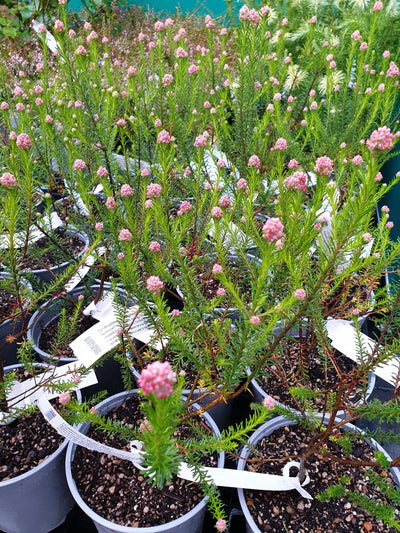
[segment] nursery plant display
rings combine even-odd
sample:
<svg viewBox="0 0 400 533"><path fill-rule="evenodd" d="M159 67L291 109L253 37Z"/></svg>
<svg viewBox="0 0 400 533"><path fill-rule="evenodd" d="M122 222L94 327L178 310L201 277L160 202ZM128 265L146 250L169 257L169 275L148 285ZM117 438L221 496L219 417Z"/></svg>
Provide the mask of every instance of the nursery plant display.
<svg viewBox="0 0 400 533"><path fill-rule="evenodd" d="M394 175L391 185L382 184L380 170L400 137L397 117L393 113L400 74L396 40L381 28L398 20L398 10L392 2L292 2L242 6L238 22L227 27L208 15L205 19L144 17L132 28L121 15L80 23L71 20L64 1L52 26L34 21L39 46L27 44L26 62L3 61L0 111L5 133L1 148L0 194L4 207L0 220L2 269L11 279L20 309L23 302L30 312L41 311L23 328L30 338L39 325L47 335L46 352L65 363L65 356L76 358L80 374L112 355L121 363L127 391L135 387L130 365L138 372L142 430L101 418L86 405L70 401L67 411L141 443L139 470L144 482L165 492L183 461L189 465L209 501L217 529L223 532L228 520L213 482L199 462L198 451L237 453L237 446L263 418L278 412L311 431L301 454L300 485L311 470L310 462L340 430L345 436L335 442L347 450L347 422L380 417L390 420L397 417L398 293L389 294L381 281L389 265L397 264L400 242L392 241L390 210L384 205L378 224L373 210L400 178ZM192 420L235 399L266 373L283 394L265 398L239 427L228 426L219 437L205 437ZM374 372L385 376L396 389L389 405L368 402L367 381ZM61 295L73 305L64 305L57 326L39 322ZM96 278L99 284L92 304L76 297L76 286L88 293ZM168 394L147 386L148 377L169 382ZM186 446L180 441L180 424L189 424L194 435ZM33 290L28 301L20 295L23 275L29 279ZM49 278L40 280L27 271L29 266L47 269ZM365 321L375 329L373 346L360 330ZM75 340L71 334L81 319L89 327ZM48 250L64 270L51 270ZM85 243L72 242L70 233L87 236ZM354 343L350 350L338 341L346 337ZM383 435L371 429L377 440L398 435ZM396 515L386 523L397 528ZM396 466L396 457L382 466ZM328 420L324 427L316 413Z"/></svg>

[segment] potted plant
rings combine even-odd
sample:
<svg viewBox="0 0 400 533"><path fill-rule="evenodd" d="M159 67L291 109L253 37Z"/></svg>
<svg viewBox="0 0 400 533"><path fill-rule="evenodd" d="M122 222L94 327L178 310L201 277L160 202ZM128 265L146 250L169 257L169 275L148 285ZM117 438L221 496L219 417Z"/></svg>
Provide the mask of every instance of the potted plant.
<svg viewBox="0 0 400 533"><path fill-rule="evenodd" d="M121 351L127 358L131 351L143 375L147 362L164 364L172 353L172 372L195 370L182 420L195 416L187 411L199 389L197 415L237 397L272 363L280 367L279 378L303 418L314 411L311 398L322 397L322 415L330 413L332 421L345 406L347 414L356 406L344 402L379 364L380 353L359 359L357 367L343 371L338 365L329 337L329 322L334 304L339 306L337 317L352 320L358 332L360 316L386 315L394 303L378 285L383 272L399 253L400 244L389 239L391 223L387 209L379 224L374 226L373 209L385 192L379 171L398 139L397 125L390 120L399 76L398 60L385 35L378 29L393 16L379 2L349 18L352 3L342 5L335 18L330 6L308 4L295 12L296 4L289 2L287 17L282 5L241 8L239 25L226 29L209 17L197 26L186 21L147 19L139 30L132 33L132 55L121 51L111 39L112 25L95 28L88 22L78 30L70 28L64 3L53 29L56 45L54 58L46 48L46 27L37 27L43 58L36 71L13 78L15 88L4 87L4 105L0 105L9 133L9 143L3 146L5 165L2 194L15 194L17 205L26 205L25 220L32 218L32 176L52 190L55 167L61 184L84 214L75 221L93 240L92 250L100 243L107 250L100 264L103 272L111 265L126 296L136 298L137 310L131 315L119 316ZM310 347L316 347L322 373L333 367L334 383L316 385L309 379ZM301 358L284 353L280 348L297 331L302 338ZM207 277L217 288L211 299L205 297L199 277L208 270ZM179 286L182 298L167 302L168 291ZM240 269L230 269L229 254L237 256ZM7 224L16 226L19 213L15 208ZM58 275L55 284L60 288L68 276ZM249 248L257 255L257 260L248 260ZM12 124L14 106L20 120ZM234 324L229 313L232 308L237 309ZM56 287L49 286L46 291L52 298ZM375 294L374 305L363 294ZM361 389L361 409L366 402Z"/></svg>
<svg viewBox="0 0 400 533"><path fill-rule="evenodd" d="M186 461L193 472L193 477L207 496L218 528L225 529L226 521L216 488L208 478L208 472L203 470L205 457L208 453L233 448L237 439L264 418L265 410L261 409L249 420L247 425L220 434L217 427L210 416L206 414L203 422L193 418L196 408L191 414L180 395L183 384L182 377L178 379L178 386L174 388L177 378L169 363L156 361L150 364L143 370L139 382L141 390L117 395L106 400L90 411L84 405L71 407L87 422L79 427L86 434L90 428L90 422L99 427L90 433L97 440L108 445L116 445L115 438L105 438L117 432L123 440L120 445L127 447L132 439L141 450L133 468L126 469L126 464L117 460L107 466L108 458L97 453L103 451L99 444L94 446L94 454L71 442L66 460L68 482L72 493L79 506L93 519L97 527L107 531L195 531L201 531L205 508L205 502L196 486L191 488L181 480L186 478L181 467ZM89 458L98 474L94 476L92 472L81 473L81 463L87 463ZM223 467L223 455L206 462L207 465ZM134 497L126 499L126 490L131 491L132 481L138 479L133 485L137 487ZM188 427L178 422L185 419L193 420ZM174 498L175 486L183 497ZM120 511L110 512L113 502ZM112 418L102 417L111 410ZM95 497L99 492L104 493L104 497ZM175 501L174 506L169 503L170 497ZM129 487L124 488L125 477ZM145 396L144 401L140 401L140 396ZM99 429L107 430L102 435ZM112 451L108 446L104 451ZM123 416L124 424L119 420Z"/></svg>

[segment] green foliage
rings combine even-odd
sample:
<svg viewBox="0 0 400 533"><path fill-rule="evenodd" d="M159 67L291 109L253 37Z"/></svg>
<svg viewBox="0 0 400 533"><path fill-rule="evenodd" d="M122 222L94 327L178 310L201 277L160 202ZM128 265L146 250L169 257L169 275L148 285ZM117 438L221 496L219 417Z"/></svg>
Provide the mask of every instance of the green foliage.
<svg viewBox="0 0 400 533"><path fill-rule="evenodd" d="M381 520L389 526L394 528L398 531L400 531L400 522L395 517L395 511L390 504L384 504L381 502L371 499L370 496L351 490L340 484L336 484L331 486L325 491L317 495L317 499L322 502L327 502L334 499L341 499L345 496L352 504L360 507L371 515L379 520Z"/></svg>
<svg viewBox="0 0 400 533"><path fill-rule="evenodd" d="M331 441L334 442L340 446L344 454L348 456L352 453L353 449L353 443L354 441L357 437L357 435L352 433L342 433L344 434L339 434L331 435L330 438Z"/></svg>
<svg viewBox="0 0 400 533"><path fill-rule="evenodd" d="M398 401L388 402L383 402L377 398L373 398L369 403L365 405L361 405L357 407L357 414L363 419L368 420L366 421L376 420L378 424L384 422L388 423L393 422L400 423L400 405Z"/></svg>
<svg viewBox="0 0 400 533"><path fill-rule="evenodd" d="M57 10L58 4L57 0L24 0L17 2L10 0L3 0L0 10L0 36L5 36L13 39L17 38L25 40L29 39L31 35L30 25L32 20L38 17L43 17L45 21L50 20Z"/></svg>

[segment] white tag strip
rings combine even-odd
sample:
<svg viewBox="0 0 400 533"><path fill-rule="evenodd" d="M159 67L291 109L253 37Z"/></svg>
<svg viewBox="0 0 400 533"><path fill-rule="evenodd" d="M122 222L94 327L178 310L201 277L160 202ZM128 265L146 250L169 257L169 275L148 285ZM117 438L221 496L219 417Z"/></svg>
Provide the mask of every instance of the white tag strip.
<svg viewBox="0 0 400 533"><path fill-rule="evenodd" d="M332 346L355 362L359 362L359 358L358 341L355 328L348 322L344 320L330 319L327 322L327 327L328 335L332 342ZM398 386L398 378L400 371L400 359L394 358L384 364L379 365L374 371L377 376L394 386ZM370 355L373 352L375 345L374 341L366 335L360 332L359 334L364 348Z"/></svg>
<svg viewBox="0 0 400 533"><path fill-rule="evenodd" d="M45 387L47 384L60 383L73 380L73 375L78 374L81 367L77 362L55 368L49 369L44 372L22 382L14 382L7 396L7 400L11 405L10 412L6 413L0 412L0 423L7 423L13 419L12 414L13 410L22 408L34 402L40 396L44 396L48 399L52 399L58 397L59 393L55 393ZM73 382L74 386L71 390L81 389L98 383L95 372L91 370L84 376L80 377L79 383Z"/></svg>
<svg viewBox="0 0 400 533"><path fill-rule="evenodd" d="M120 169L124 171L128 171L131 173L135 173L139 170L146 170L150 172L152 169L151 164L145 161L132 158L129 157L125 159L126 158L122 155L114 153L112 155L113 159L117 164ZM154 168L160 169L160 165L155 163Z"/></svg>
<svg viewBox="0 0 400 533"><path fill-rule="evenodd" d="M289 477L289 468L284 469L284 476L264 474L252 472L229 469L208 467L203 470L213 481L217 486L221 486L237 488L244 488L258 490L279 491L296 489L304 498L311 499L313 498L300 484L298 477ZM62 435L76 444L97 452L115 456L132 462L138 469L142 469L141 464L143 452L131 445L131 452L116 449L100 443L82 434L67 423L55 410L44 396L37 398L37 404L45 419ZM192 471L186 463L181 463L178 472L178 477L190 481L194 481L195 479ZM305 484L310 481L307 477Z"/></svg>
<svg viewBox="0 0 400 533"><path fill-rule="evenodd" d="M38 220L38 224L43 227L46 232L53 231L59 227L63 226L63 222L60 218L56 212L52 212L50 216L46 215L42 218ZM44 237L44 233L35 226L31 226L29 229L29 244L33 243ZM13 242L14 248L20 248L24 246L26 237L26 232L20 232L14 234L13 238ZM2 235L0 238L0 248L9 248L10 242L9 235Z"/></svg>
<svg viewBox="0 0 400 533"><path fill-rule="evenodd" d="M254 490L277 491L283 491L296 489L304 498L313 499L312 497L301 485L298 477L290 477L287 471L284 475L264 474L242 470L238 470L219 468L205 467L204 471L213 481L215 485L234 488L240 488ZM192 471L186 463L181 463L178 473L178 477L190 481L196 481Z"/></svg>
<svg viewBox="0 0 400 533"><path fill-rule="evenodd" d="M141 455L139 451L131 452L116 449L98 442L82 434L66 422L51 405L45 396L40 396L36 401L38 407L45 418L56 431L63 436L76 444L97 452L115 456L125 460L130 460L140 470Z"/></svg>

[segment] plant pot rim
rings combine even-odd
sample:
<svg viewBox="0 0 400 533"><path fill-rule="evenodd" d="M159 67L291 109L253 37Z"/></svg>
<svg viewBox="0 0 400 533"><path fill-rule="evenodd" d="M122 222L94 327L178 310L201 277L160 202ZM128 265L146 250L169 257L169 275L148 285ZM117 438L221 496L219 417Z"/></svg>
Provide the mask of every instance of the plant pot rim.
<svg viewBox="0 0 400 533"><path fill-rule="evenodd" d="M86 515L94 521L107 528L111 528L115 531L123 533L162 533L166 528L177 527L197 513L206 506L207 497L205 497L193 508L179 518L169 522L155 526L147 527L141 527L123 526L110 521L100 516L89 507L82 498L77 488L72 475L71 466L77 445L71 441L68 444L65 461L67 482L71 492L76 502ZM111 399L114 400L122 399L121 403L126 399L137 393L138 388L133 390L122 392L105 399L95 407L100 411ZM217 437L220 435L220 431L210 415L207 413L202 414L210 424ZM218 465L220 468L224 460L224 452L222 451L218 460ZM85 422L78 425L78 431L87 426L89 429L90 423Z"/></svg>

